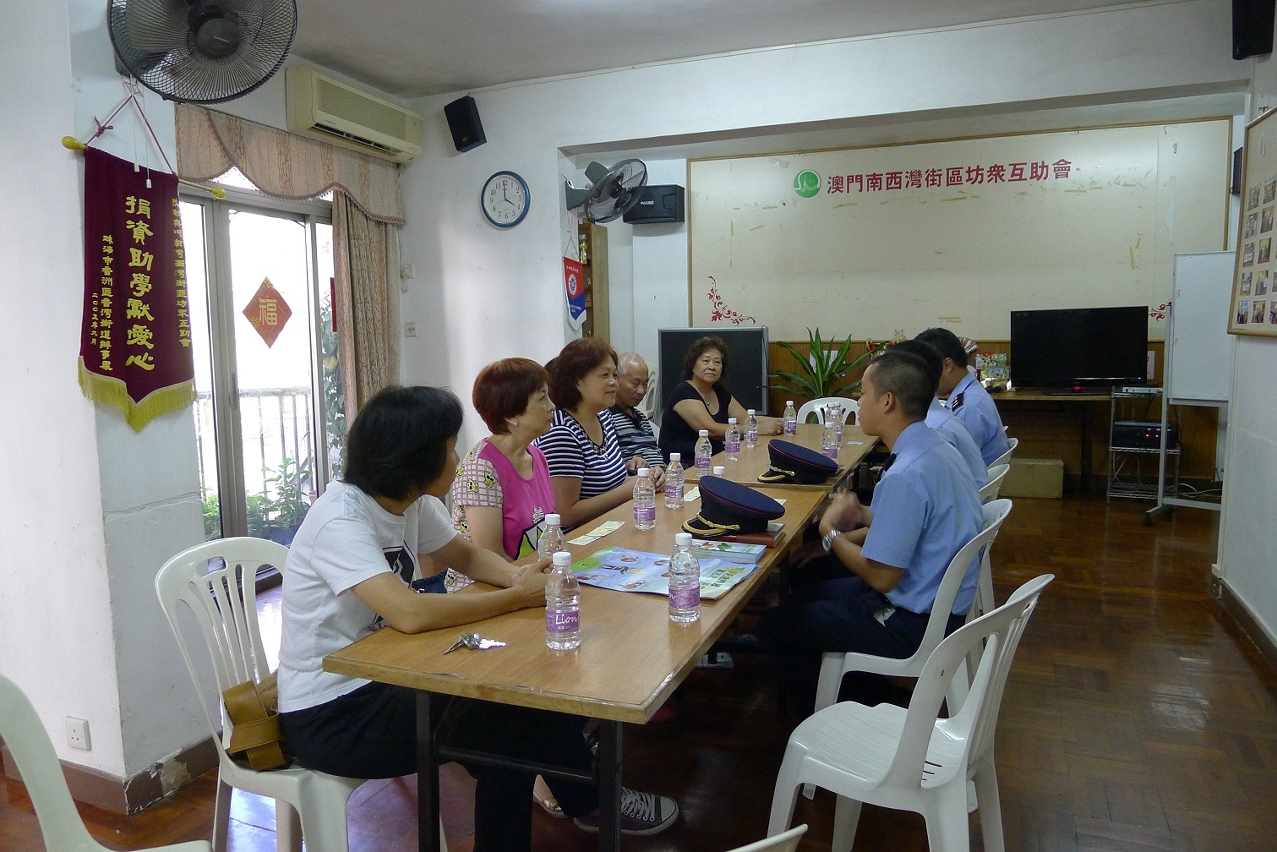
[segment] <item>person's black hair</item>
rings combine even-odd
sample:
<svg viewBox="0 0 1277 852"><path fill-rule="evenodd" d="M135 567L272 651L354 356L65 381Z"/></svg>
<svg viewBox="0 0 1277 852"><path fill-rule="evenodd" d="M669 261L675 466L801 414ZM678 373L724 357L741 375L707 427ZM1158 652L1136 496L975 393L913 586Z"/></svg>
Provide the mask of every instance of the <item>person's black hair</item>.
<svg viewBox="0 0 1277 852"><path fill-rule="evenodd" d="M913 421L924 419L935 393L935 388L927 362L923 357L915 353L901 350L897 346L889 349L870 363L874 369L872 380L878 394L889 392L894 395L906 417Z"/></svg>
<svg viewBox="0 0 1277 852"><path fill-rule="evenodd" d="M940 381L943 371L943 359L938 350L930 344L918 339L898 341L890 348L896 351L906 352L918 355L926 362L932 386L930 394L934 397L938 391Z"/></svg>
<svg viewBox="0 0 1277 852"><path fill-rule="evenodd" d="M952 332L945 328L933 327L915 336L914 340L920 340L933 346L940 354L942 358L951 359L956 366L964 368L968 365L968 356L965 348L959 338Z"/></svg>
<svg viewBox="0 0 1277 852"><path fill-rule="evenodd" d="M711 349L717 350L721 356L720 382L726 378L728 369L728 352L726 343L722 338L715 336L706 336L698 339L693 343L685 355L682 378L687 381L692 378L695 365L701 356L707 351Z"/></svg>
<svg viewBox="0 0 1277 852"><path fill-rule="evenodd" d="M461 402L450 390L426 386L389 386L376 393L357 414L347 434L343 480L372 496L401 501L441 476L448 459L448 441L457 437L461 428L463 413Z"/></svg>

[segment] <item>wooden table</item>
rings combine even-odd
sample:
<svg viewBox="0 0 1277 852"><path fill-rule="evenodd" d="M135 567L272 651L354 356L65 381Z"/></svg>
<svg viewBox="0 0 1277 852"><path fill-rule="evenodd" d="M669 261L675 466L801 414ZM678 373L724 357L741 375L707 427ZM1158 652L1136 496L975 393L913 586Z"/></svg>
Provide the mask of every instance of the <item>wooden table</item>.
<svg viewBox="0 0 1277 852"><path fill-rule="evenodd" d="M408 635L385 628L325 658L325 671L418 689L418 742L419 848L424 852L438 850L438 758L432 745L430 693L440 693L601 719L597 764L600 799L600 849L618 850L622 723L644 724L665 702L791 547L802 541L798 534L826 496L821 490L763 489L784 502L786 536L780 547L767 550L756 571L719 600L702 602L700 621L686 626L669 621L666 597L581 586L581 648L568 652L552 652L545 645L544 609L526 609L473 624ZM632 506L627 503L582 528L588 530L609 519L624 520L627 525L587 546L569 546L575 560L610 545L664 553L672 550L674 534L695 510L694 503L677 513L658 503L656 529L640 532L632 529ZM486 651L443 653L465 629L508 642L506 647ZM524 766L539 773L581 778L579 774L553 767Z"/></svg>
<svg viewBox="0 0 1277 852"><path fill-rule="evenodd" d="M739 461L727 461L725 453L716 454L712 459L712 465L725 467L725 477L734 482L754 487L779 488L801 490L815 490L826 493L849 478L854 472L862 459L871 452L878 442L876 437L867 436L858 426L849 424L844 426L842 435L843 443L839 451L837 472L827 483L815 485L801 485L794 483L759 483L757 477L769 469L770 458L767 446L771 440L787 440L820 453L823 426L816 424L798 424L796 436L760 436L758 445L753 448L742 447ZM694 467L688 467L686 480L693 484L700 476Z"/></svg>

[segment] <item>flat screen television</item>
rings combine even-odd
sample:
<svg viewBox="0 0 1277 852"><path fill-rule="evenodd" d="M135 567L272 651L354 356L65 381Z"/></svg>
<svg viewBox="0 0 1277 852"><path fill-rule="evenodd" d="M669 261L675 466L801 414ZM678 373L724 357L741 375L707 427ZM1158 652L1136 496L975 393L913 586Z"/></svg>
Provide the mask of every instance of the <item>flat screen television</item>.
<svg viewBox="0 0 1277 852"><path fill-rule="evenodd" d="M1015 387L1080 389L1143 383L1147 381L1148 311L1144 306L1011 311L1009 368L1011 382Z"/></svg>

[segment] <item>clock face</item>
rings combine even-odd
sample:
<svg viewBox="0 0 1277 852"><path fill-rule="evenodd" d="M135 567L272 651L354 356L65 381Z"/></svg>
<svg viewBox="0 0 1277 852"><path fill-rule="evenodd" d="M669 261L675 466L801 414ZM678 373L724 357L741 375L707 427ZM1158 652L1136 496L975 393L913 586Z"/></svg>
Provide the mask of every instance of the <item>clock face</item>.
<svg viewBox="0 0 1277 852"><path fill-rule="evenodd" d="M484 214L496 226L506 228L512 227L522 221L528 210L530 197L527 185L519 175L508 171L494 173L486 182L481 193L481 203Z"/></svg>

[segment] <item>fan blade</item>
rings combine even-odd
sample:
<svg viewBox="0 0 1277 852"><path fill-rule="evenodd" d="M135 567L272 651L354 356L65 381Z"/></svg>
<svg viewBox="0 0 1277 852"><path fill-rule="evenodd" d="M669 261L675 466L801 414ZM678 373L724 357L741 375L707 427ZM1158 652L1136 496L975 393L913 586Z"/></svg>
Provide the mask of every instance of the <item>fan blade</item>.
<svg viewBox="0 0 1277 852"><path fill-rule="evenodd" d="M621 185L626 190L631 191L636 190L647 184L647 172L645 163L638 159L627 159L618 162L612 166L611 173L616 174Z"/></svg>
<svg viewBox="0 0 1277 852"><path fill-rule="evenodd" d="M585 168L585 175L591 184L596 184L603 180L610 174L610 170L600 162L593 161Z"/></svg>
<svg viewBox="0 0 1277 852"><path fill-rule="evenodd" d="M126 3L115 4L123 7L123 21L129 45L140 53L145 54L165 53L184 40L187 32L187 16L188 6L185 0L130 0Z"/></svg>

